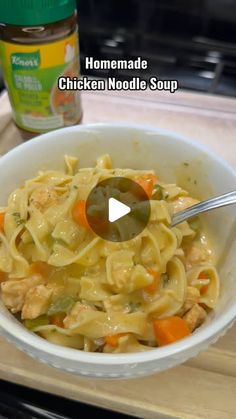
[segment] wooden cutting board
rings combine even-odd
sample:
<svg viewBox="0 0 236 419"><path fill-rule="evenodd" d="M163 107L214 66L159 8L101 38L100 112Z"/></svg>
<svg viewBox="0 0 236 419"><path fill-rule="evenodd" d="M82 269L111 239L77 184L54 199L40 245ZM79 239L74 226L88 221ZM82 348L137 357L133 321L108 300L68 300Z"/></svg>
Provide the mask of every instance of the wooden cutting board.
<svg viewBox="0 0 236 419"><path fill-rule="evenodd" d="M176 368L145 378L115 381L86 379L62 372L35 361L2 338L0 338L0 378L87 403L147 418L183 418L232 419L236 418L236 324L212 347L195 358ZM95 122L134 122L147 124L172 130L190 137L214 150L236 168L236 100L227 98L194 93L178 92L172 94L165 92L95 92L83 94L84 123ZM3 94L0 98L0 155L22 142L12 121L10 107L7 95Z"/></svg>

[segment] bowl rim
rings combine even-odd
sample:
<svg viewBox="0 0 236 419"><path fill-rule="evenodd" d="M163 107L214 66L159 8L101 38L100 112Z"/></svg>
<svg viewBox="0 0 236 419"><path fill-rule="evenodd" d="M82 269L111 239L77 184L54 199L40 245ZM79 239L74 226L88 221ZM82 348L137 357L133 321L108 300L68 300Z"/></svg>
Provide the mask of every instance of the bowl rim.
<svg viewBox="0 0 236 419"><path fill-rule="evenodd" d="M196 347L205 342L209 342L235 320L236 316L236 302L229 307L216 319L198 330L190 336L175 343L165 346L142 352L118 354L88 353L81 350L60 346L49 342L26 329L21 323L18 324L10 318L6 317L3 313L0 313L0 332L11 340L23 344L42 354L54 356L68 361L75 362L102 365L113 365L136 364L146 362L157 361L170 356L175 356L181 352L185 352ZM181 142L206 154L210 159L218 162L220 166L236 179L236 170L227 162L207 147L183 135L174 132L170 130L162 129L153 126L131 123L116 123L98 123L79 125L52 131L41 135L17 146L0 158L0 171L3 163L25 150L33 147L33 144L38 144L51 139L57 136L58 132L72 133L92 129L106 130L110 129L117 130L137 130L142 132L168 136L176 139Z"/></svg>
<svg viewBox="0 0 236 419"><path fill-rule="evenodd" d="M160 128L150 125L146 124L128 123L117 122L113 123L104 123L100 122L98 123L92 123L84 124L61 128L39 135L38 136L20 144L11 149L5 154L0 156L0 164L6 160L10 157L16 155L23 149L31 148L32 144L38 144L42 142L47 141L51 138L55 137L55 134L63 132L71 133L79 131L88 131L91 129L93 130L98 128L107 130L109 129L132 130L143 131L147 133L153 133L173 137L180 141L197 149L210 156L214 160L218 161L225 168L234 176L236 177L236 168L234 169L228 162L218 155L207 146L197 142L197 140L193 140L186 135L178 134L171 130Z"/></svg>

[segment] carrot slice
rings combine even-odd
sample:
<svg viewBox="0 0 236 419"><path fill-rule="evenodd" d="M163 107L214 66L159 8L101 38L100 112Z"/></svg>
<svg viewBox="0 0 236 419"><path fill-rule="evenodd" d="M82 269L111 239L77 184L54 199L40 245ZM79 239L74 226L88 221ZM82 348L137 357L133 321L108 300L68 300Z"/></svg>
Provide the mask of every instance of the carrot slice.
<svg viewBox="0 0 236 419"><path fill-rule="evenodd" d="M209 284L207 284L203 285L200 289L200 294L205 294L207 291L209 287Z"/></svg>
<svg viewBox="0 0 236 419"><path fill-rule="evenodd" d="M97 234L101 234L105 232L109 227L109 225L108 220L101 216L97 216L95 215L90 217L90 222L89 229L94 228Z"/></svg>
<svg viewBox="0 0 236 419"><path fill-rule="evenodd" d="M186 321L178 316L171 316L171 317L155 320L153 322L154 331L156 339L158 345L161 346L173 343L185 337L191 335Z"/></svg>
<svg viewBox="0 0 236 419"><path fill-rule="evenodd" d="M208 276L207 276L205 271L201 271L198 277L198 279L208 279Z"/></svg>
<svg viewBox="0 0 236 419"><path fill-rule="evenodd" d="M8 277L7 273L6 273L2 271L0 271L0 283L3 282L5 282L8 278Z"/></svg>
<svg viewBox="0 0 236 419"><path fill-rule="evenodd" d="M158 181L158 177L156 175L150 174L145 177L148 177L150 179L152 179L153 183L156 183Z"/></svg>
<svg viewBox="0 0 236 419"><path fill-rule="evenodd" d="M149 174L151 175L147 175L140 177L138 177L134 179L136 183L137 183L142 187L146 194L147 194L148 198L151 198L153 190L154 183L157 181L157 177L155 175Z"/></svg>
<svg viewBox="0 0 236 419"><path fill-rule="evenodd" d="M157 271L150 268L147 269L147 270L149 274L153 276L153 282L149 285L145 287L144 286L144 291L150 294L154 294L157 290L160 280L160 273Z"/></svg>
<svg viewBox="0 0 236 419"><path fill-rule="evenodd" d="M0 213L0 230L3 231L4 231L4 225L5 217L5 213Z"/></svg>
<svg viewBox="0 0 236 419"><path fill-rule="evenodd" d="M66 316L66 314L64 313L59 313L55 314L51 316L49 316L49 320L50 324L52 324L62 328L64 328L64 324L63 321Z"/></svg>
<svg viewBox="0 0 236 419"><path fill-rule="evenodd" d="M119 338L126 335L126 333L119 333L121 334L110 335L106 336L105 339L105 343L113 347L116 347L118 344Z"/></svg>
<svg viewBox="0 0 236 419"><path fill-rule="evenodd" d="M40 261L36 261L30 265L30 274L38 274L42 276L43 278L48 279L51 275L54 269L54 267L50 265L45 262Z"/></svg>
<svg viewBox="0 0 236 419"><path fill-rule="evenodd" d="M86 213L86 201L82 200L78 200L80 201L77 201L72 209L72 216L75 222L82 227L88 230L90 230L90 226L87 220Z"/></svg>

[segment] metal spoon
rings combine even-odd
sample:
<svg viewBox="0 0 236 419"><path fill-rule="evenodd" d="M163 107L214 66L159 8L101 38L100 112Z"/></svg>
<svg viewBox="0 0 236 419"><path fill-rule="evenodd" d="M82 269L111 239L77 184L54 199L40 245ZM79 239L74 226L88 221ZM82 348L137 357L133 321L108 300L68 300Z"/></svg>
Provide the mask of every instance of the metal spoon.
<svg viewBox="0 0 236 419"><path fill-rule="evenodd" d="M233 191L228 193L206 200L201 202L186 209L175 214L172 218L171 226L174 226L192 217L204 212L217 208L229 205L236 204L236 191Z"/></svg>

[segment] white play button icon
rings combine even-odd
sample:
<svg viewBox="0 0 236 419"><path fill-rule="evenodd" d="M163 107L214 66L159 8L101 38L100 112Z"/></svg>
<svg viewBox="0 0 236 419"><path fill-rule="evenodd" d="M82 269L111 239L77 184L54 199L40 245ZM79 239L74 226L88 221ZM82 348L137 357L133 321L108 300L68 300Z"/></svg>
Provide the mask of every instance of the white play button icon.
<svg viewBox="0 0 236 419"><path fill-rule="evenodd" d="M110 198L108 201L108 216L109 222L114 222L118 220L131 212L131 211L130 207L126 205L114 198Z"/></svg>
<svg viewBox="0 0 236 419"><path fill-rule="evenodd" d="M98 183L91 191L86 201L86 218L93 233L105 240L113 242L124 242L133 239L145 229L149 221L150 215L150 204L148 196L141 186L132 179L121 177L110 177Z"/></svg>

